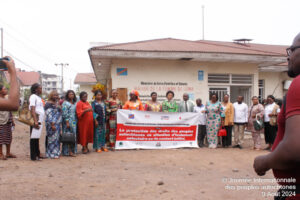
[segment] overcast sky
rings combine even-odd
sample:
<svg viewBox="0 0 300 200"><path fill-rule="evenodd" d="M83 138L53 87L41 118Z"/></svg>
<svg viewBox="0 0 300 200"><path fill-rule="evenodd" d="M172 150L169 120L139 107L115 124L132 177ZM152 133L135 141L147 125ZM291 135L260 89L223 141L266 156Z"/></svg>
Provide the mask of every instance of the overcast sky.
<svg viewBox="0 0 300 200"><path fill-rule="evenodd" d="M0 0L0 27L4 27L4 55L10 53L21 61L16 61L17 67L28 70L41 71L47 73L55 73L60 75L60 68L56 67L54 63L66 63L70 64L65 70L65 89L70 87L70 79L73 80L77 72L93 72L88 55L89 42L106 42L117 43L170 37L191 40L197 40L202 39L202 5L205 5L205 40L229 41L239 38L249 38L257 43L290 45L294 37L300 30L300 0L294 0L161 0L70 0Z"/></svg>

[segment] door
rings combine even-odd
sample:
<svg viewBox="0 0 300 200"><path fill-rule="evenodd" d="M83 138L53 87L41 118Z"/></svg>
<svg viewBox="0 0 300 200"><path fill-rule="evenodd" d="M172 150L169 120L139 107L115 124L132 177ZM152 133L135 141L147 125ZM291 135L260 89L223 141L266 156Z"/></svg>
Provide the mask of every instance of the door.
<svg viewBox="0 0 300 200"><path fill-rule="evenodd" d="M245 86L232 86L230 87L231 93L231 98L230 96L231 102L235 102L237 101L237 97L239 96L243 96L244 97L244 101L249 107L251 104L251 87Z"/></svg>
<svg viewBox="0 0 300 200"><path fill-rule="evenodd" d="M118 97L122 103L123 106L128 99L128 97L127 88L117 88L118 96Z"/></svg>
<svg viewBox="0 0 300 200"><path fill-rule="evenodd" d="M229 94L230 92L230 88L228 87L209 87L209 99L211 95L212 94L214 93L218 95L219 101L223 101L223 98L225 94Z"/></svg>

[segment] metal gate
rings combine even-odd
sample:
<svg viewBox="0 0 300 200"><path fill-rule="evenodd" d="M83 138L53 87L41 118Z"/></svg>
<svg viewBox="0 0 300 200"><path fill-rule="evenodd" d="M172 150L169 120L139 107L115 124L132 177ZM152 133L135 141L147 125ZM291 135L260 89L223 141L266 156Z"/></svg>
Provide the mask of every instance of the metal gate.
<svg viewBox="0 0 300 200"><path fill-rule="evenodd" d="M210 95L214 93L218 95L219 101L223 101L223 98L225 94L230 94L230 87L209 87L209 98L212 96Z"/></svg>

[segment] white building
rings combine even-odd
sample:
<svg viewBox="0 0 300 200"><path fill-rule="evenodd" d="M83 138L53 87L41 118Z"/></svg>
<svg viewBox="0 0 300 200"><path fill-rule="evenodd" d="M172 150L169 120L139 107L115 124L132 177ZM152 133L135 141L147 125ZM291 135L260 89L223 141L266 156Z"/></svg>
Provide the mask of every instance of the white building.
<svg viewBox="0 0 300 200"><path fill-rule="evenodd" d="M262 99L271 94L278 98L282 98L285 92L284 83L290 80L287 76L286 51L287 46L248 43L249 41L244 39L233 42L207 41L203 40L199 41L193 41L168 38L166 39L161 39L110 45L94 47L89 50L89 54L96 77L98 81L107 86L108 90L115 89L119 91L120 99L124 102L128 97L129 90L135 89L140 92L142 101L150 100L150 92L157 91L160 101L165 100L165 95L168 90L174 91L176 100L181 100L183 93L188 93L191 99L202 98L204 103L209 100L209 94L213 92L218 93L221 101L224 94L230 94L232 101L236 101L237 95L244 95L246 104L251 104L251 97L255 95Z"/></svg>
<svg viewBox="0 0 300 200"><path fill-rule="evenodd" d="M51 91L56 90L59 94L63 94L61 82L61 77L54 74L49 74L41 73L41 82L43 90L43 92L49 94Z"/></svg>

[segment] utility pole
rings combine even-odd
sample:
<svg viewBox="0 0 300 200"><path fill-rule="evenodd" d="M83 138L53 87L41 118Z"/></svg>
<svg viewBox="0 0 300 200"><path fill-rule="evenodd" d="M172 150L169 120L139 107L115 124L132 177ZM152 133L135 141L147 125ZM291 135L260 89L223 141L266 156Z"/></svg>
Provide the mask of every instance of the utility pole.
<svg viewBox="0 0 300 200"><path fill-rule="evenodd" d="M4 55L3 54L3 28L0 28L1 32L1 59Z"/></svg>
<svg viewBox="0 0 300 200"><path fill-rule="evenodd" d="M202 38L204 41L204 5L202 5Z"/></svg>
<svg viewBox="0 0 300 200"><path fill-rule="evenodd" d="M61 66L61 92L63 95L64 88L64 84L63 69L64 67L70 65L67 63L55 63L56 66Z"/></svg>

